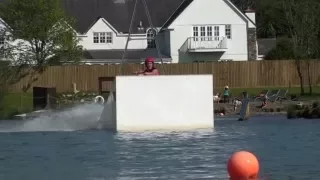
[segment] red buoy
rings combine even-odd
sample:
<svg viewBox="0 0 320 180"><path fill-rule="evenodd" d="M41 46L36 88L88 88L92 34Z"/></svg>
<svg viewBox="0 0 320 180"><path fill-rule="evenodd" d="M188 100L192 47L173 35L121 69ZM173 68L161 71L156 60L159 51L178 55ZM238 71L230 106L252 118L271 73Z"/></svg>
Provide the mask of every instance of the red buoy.
<svg viewBox="0 0 320 180"><path fill-rule="evenodd" d="M231 179L232 180L248 180L248 179L252 180L257 179L259 171L259 163L256 157L256 156L249 152L245 151L240 151L233 154L228 161L228 165L227 167L229 175Z"/></svg>

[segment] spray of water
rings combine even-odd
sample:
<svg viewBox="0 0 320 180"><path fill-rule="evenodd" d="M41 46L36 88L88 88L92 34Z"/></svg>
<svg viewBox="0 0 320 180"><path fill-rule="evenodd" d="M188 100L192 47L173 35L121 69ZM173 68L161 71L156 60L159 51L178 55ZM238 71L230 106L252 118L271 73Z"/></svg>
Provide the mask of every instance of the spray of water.
<svg viewBox="0 0 320 180"><path fill-rule="evenodd" d="M91 129L98 129L101 122L99 121L103 108L102 104L96 104L82 104L66 110L58 112L48 112L44 113L37 117L33 119L27 120L17 121L9 126L4 126L0 127L0 132L13 132L48 131L73 131Z"/></svg>

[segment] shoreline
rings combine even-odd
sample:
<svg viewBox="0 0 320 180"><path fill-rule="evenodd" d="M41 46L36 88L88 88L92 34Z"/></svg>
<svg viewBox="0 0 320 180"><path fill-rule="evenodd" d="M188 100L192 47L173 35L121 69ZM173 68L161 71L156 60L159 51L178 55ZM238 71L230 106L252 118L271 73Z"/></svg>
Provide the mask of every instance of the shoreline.
<svg viewBox="0 0 320 180"><path fill-rule="evenodd" d="M251 117L266 116L287 116L287 112L281 111L283 112L255 112L251 114L250 113L249 120L250 118ZM230 118L234 118L238 119L239 118L239 114L230 114L224 115L222 116L218 114L214 114L214 118L216 118L215 120Z"/></svg>
<svg viewBox="0 0 320 180"><path fill-rule="evenodd" d="M269 116L276 115L287 115L288 108L293 105L298 105L296 104L302 103L307 105L312 103L312 101L306 101L302 102L296 101L291 101L287 100L287 101L272 103L274 102L268 102L266 107L262 108L258 107L261 106L261 102L249 102L249 106L250 116L262 116L271 115ZM228 118L226 117L231 117L238 118L240 113L240 106L234 111L232 102L228 103L214 103L214 117L222 118L223 117ZM82 103L79 103L67 106L64 106L58 109L52 110L43 110L35 111L27 113L17 114L11 118L9 119L14 120L22 120L36 117L43 113L45 113L48 111L58 111L65 110L71 107L74 107L81 104L86 104L86 102Z"/></svg>
<svg viewBox="0 0 320 180"><path fill-rule="evenodd" d="M272 102L268 102L266 107L262 108L258 107L261 106L261 102L249 102L249 108L250 116L269 115L285 115L287 114L287 110L291 105L299 103L296 101L287 101L282 103L278 102L274 103ZM234 108L232 103L216 103L215 102L214 107L215 116L221 116L218 114L222 113L222 116L239 116L240 112L240 105L234 112Z"/></svg>

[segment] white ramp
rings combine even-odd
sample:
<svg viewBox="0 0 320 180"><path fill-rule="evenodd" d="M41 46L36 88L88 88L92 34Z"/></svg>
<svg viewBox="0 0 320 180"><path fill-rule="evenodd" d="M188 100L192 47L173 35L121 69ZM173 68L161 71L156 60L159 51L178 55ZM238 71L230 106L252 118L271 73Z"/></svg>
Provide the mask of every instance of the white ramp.
<svg viewBox="0 0 320 180"><path fill-rule="evenodd" d="M214 128L213 101L213 79L212 75L177 75L175 76L117 76L115 82L115 98L110 95L101 116L101 120L106 128L118 131L137 131L160 130L181 130L205 128Z"/></svg>

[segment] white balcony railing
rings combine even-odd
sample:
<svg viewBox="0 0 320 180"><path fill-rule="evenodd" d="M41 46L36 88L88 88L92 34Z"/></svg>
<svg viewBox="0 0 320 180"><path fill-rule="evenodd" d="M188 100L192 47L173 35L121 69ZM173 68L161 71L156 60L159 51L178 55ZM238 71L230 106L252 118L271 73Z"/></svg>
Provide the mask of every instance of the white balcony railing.
<svg viewBox="0 0 320 180"><path fill-rule="evenodd" d="M197 51L195 50L203 50L212 51L223 50L227 49L227 39L224 37L189 37L187 41L188 43L188 48L189 52L191 50Z"/></svg>

